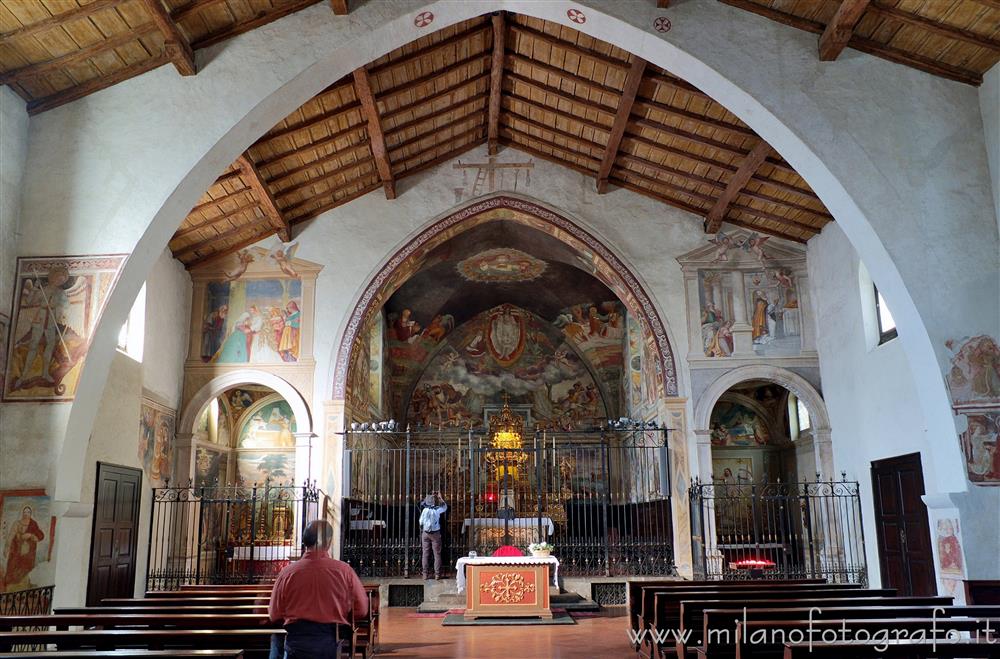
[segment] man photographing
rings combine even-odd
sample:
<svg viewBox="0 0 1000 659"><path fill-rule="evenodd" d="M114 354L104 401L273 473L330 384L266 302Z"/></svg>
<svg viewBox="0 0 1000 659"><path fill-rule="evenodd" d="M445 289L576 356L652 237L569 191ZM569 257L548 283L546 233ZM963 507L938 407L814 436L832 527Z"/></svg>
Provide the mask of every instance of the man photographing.
<svg viewBox="0 0 1000 659"><path fill-rule="evenodd" d="M286 631L285 654L286 659L334 659L339 656L337 625L352 626L352 618L364 617L368 612L368 597L360 580L352 568L345 563L330 557L329 551L333 538L333 528L327 521L312 521L303 532L304 551L301 558L282 570L275 581L268 610L271 621L281 621Z"/></svg>
<svg viewBox="0 0 1000 659"><path fill-rule="evenodd" d="M442 538L441 521L441 516L447 511L448 507L441 496L439 491L434 491L426 496L421 505L422 509L419 520L421 530L422 552L422 575L424 580L428 580L431 554L433 551L434 565L434 579L438 581L441 577Z"/></svg>

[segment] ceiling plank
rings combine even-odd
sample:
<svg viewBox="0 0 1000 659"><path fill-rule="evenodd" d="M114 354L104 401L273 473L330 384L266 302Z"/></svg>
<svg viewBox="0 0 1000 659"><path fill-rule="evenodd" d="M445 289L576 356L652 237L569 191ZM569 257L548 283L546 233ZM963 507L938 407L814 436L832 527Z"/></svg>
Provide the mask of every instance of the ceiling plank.
<svg viewBox="0 0 1000 659"><path fill-rule="evenodd" d="M273 229L268 222L250 222L246 224L234 226L213 236L209 239L198 241L174 251L174 256L180 260L201 250L209 249L216 244L233 238L248 231L254 230L254 240L250 242L255 242L273 234ZM266 218L256 218L261 221Z"/></svg>
<svg viewBox="0 0 1000 659"><path fill-rule="evenodd" d="M54 72L66 66L87 60L106 51L113 50L138 40L157 28L153 23L149 22L130 30L96 42L79 50L69 52L61 56L27 65L19 68L0 73L0 84L6 84L19 79L36 77Z"/></svg>
<svg viewBox="0 0 1000 659"><path fill-rule="evenodd" d="M819 41L819 58L823 61L835 61L840 54L848 44L852 37L855 27L870 4L870 0L842 0L833 17L826 27Z"/></svg>
<svg viewBox="0 0 1000 659"><path fill-rule="evenodd" d="M366 118L371 149L376 163L376 167L382 181L386 199L396 199L395 183L385 143L385 139L370 81L367 71L362 66L353 72L355 84L355 94L362 106L362 115Z"/></svg>
<svg viewBox="0 0 1000 659"><path fill-rule="evenodd" d="M926 30L947 38L963 41L995 52L1000 50L1000 42L984 35L943 23L939 20L934 20L915 14L901 10L880 0L873 0L870 7L873 12L884 17Z"/></svg>
<svg viewBox="0 0 1000 659"><path fill-rule="evenodd" d="M7 45L11 40L23 38L34 35L57 26L65 25L70 22L84 19L96 13L122 4L125 0L96 0L86 5L78 7L56 14L37 22L22 26L0 35L0 43Z"/></svg>
<svg viewBox="0 0 1000 659"><path fill-rule="evenodd" d="M256 199L252 200L236 207L233 210L224 212L220 215L212 217L201 223L187 227L175 233L170 241L181 239L202 230L218 224L233 217L237 216L260 206ZM220 207L219 210L225 210Z"/></svg>
<svg viewBox="0 0 1000 659"><path fill-rule="evenodd" d="M491 31L490 25L484 21L468 29L408 53L403 57L390 60L368 69L369 77L377 77L386 71L407 65L417 64L421 59L457 44L469 45L472 40L481 34Z"/></svg>
<svg viewBox="0 0 1000 659"><path fill-rule="evenodd" d="M241 241L231 246L215 252L199 257L192 261L185 262L185 267L190 270L209 262L217 260L250 246L266 238L270 233L270 229L265 229L254 234L249 238ZM248 229L252 228L252 224L247 226L241 227L242 231L234 231L233 235L239 234ZM180 256L175 256L183 262ZM198 246L205 247L205 243Z"/></svg>
<svg viewBox="0 0 1000 659"><path fill-rule="evenodd" d="M488 116L488 155L497 155L499 143L499 117L501 109L501 98L503 89L504 55L506 36L505 22L503 12L498 12L492 16L493 38L493 47L490 78L490 92Z"/></svg>
<svg viewBox="0 0 1000 659"><path fill-rule="evenodd" d="M347 15L349 12L349 4L348 0L330 0L331 7L335 15Z"/></svg>
<svg viewBox="0 0 1000 659"><path fill-rule="evenodd" d="M608 140L606 148L597 175L597 190L599 194L604 194L607 190L608 178L615 160L630 117L634 102L646 68L646 61L640 57L635 56L628 74Z"/></svg>
<svg viewBox="0 0 1000 659"><path fill-rule="evenodd" d="M363 186L356 191L309 209L301 215L295 216L291 220L294 225L322 214L337 207L345 204L380 188L382 183L376 177L372 183Z"/></svg>
<svg viewBox="0 0 1000 659"><path fill-rule="evenodd" d="M706 217L705 224L705 233L715 234L720 227L727 210L767 157L773 150L766 141L761 140L744 160L736 172L730 179L725 190L718 198Z"/></svg>
<svg viewBox="0 0 1000 659"><path fill-rule="evenodd" d="M269 223L274 231L283 242L287 242L291 240L290 226L283 214L270 190L257 168L247 154L243 152L237 161L238 165L243 172L246 183L252 188Z"/></svg>
<svg viewBox="0 0 1000 659"><path fill-rule="evenodd" d="M28 103L27 110L29 115L34 115L54 108L76 100L95 92L112 86L118 83L169 63L169 59L165 53L161 54L153 58L141 61L121 69L110 75L106 76L93 78L79 85L70 87L50 95L35 100Z"/></svg>
<svg viewBox="0 0 1000 659"><path fill-rule="evenodd" d="M162 34L164 41L164 51L170 58L179 74L183 76L194 76L197 72L197 68L192 50L189 41L181 32L160 0L142 0L153 22Z"/></svg>

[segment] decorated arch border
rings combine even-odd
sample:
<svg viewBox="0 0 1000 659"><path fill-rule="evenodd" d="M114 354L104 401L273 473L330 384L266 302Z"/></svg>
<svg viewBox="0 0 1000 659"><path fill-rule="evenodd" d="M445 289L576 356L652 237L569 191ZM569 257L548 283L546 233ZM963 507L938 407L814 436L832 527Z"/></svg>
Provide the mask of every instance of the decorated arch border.
<svg viewBox="0 0 1000 659"><path fill-rule="evenodd" d="M581 258L593 264L593 275L605 283L640 321L644 335L652 337L655 348L656 365L661 395L678 396L678 384L674 358L665 327L651 299L629 268L598 239L567 218L534 202L504 195L498 195L466 206L432 224L395 253L368 284L353 310L339 345L335 366L332 399L345 399L348 393L348 374L352 361L358 353L354 346L360 339L360 330L367 321L419 266L424 256L434 248L453 237L482 223L497 220L516 221L547 233L573 248ZM505 210L515 211L514 215L500 215L495 212Z"/></svg>

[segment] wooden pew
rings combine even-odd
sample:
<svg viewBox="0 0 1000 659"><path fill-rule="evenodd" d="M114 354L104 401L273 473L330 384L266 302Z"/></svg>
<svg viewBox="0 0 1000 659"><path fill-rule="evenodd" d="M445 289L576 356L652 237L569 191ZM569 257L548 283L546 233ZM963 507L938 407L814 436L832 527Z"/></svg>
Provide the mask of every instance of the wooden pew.
<svg viewBox="0 0 1000 659"><path fill-rule="evenodd" d="M856 659L874 659L884 657L906 659L924 659L932 657L939 659L977 659L981 658L994 659L1000 657L1000 646L995 635L991 642L984 638L974 639L958 639L946 642L926 640L890 640L883 644L875 643L849 642L829 644L788 643L784 645L783 659L842 659L847 656Z"/></svg>
<svg viewBox="0 0 1000 659"><path fill-rule="evenodd" d="M944 596L906 596L902 597L851 595L838 598L811 600L796 599L778 600L756 599L737 602L721 600L681 601L679 629L683 634L689 634L686 645L693 651L695 647L706 644L707 630L714 630L718 636L719 630L728 630L731 644L737 619L792 619L807 615L812 606L818 607L824 612L839 612L842 619L844 613L856 609L871 609L885 613L887 608L895 611L905 608L924 609L931 610L935 607L947 607L953 605L953 598ZM681 649L684 643L678 642L678 655L683 656ZM801 614L785 613L788 611L806 612Z"/></svg>
<svg viewBox="0 0 1000 659"><path fill-rule="evenodd" d="M10 616L0 617L0 631L11 631L15 628L26 627L38 628L45 627L53 627L59 630L67 630L71 627L79 627L100 629L133 628L144 627L154 629L211 629L280 628L280 625L271 622L266 614L246 613L237 614L201 613L175 613L171 614L157 613L111 613L93 612L84 614L63 614Z"/></svg>
<svg viewBox="0 0 1000 659"><path fill-rule="evenodd" d="M122 614L147 613L179 614L188 613L243 614L264 613L264 608L259 605L246 605L221 607L217 606L179 606L166 603L162 606L146 606L138 608L131 606L62 607L53 609L53 614L62 614L73 615L93 613Z"/></svg>
<svg viewBox="0 0 1000 659"><path fill-rule="evenodd" d="M185 584L180 586L180 591L191 590L241 590L272 589L274 581L249 584Z"/></svg>
<svg viewBox="0 0 1000 659"><path fill-rule="evenodd" d="M27 645L55 645L58 650L78 650L82 649L111 650L122 648L165 649L224 649L241 648L246 659L262 659L269 656L271 635L284 634L284 630L255 628L251 629L198 629L188 630L174 629L164 630L142 629L89 630L77 631L22 631L0 632L0 652L10 651L12 646Z"/></svg>
<svg viewBox="0 0 1000 659"><path fill-rule="evenodd" d="M773 592L781 590L811 591L816 590L860 590L861 586L857 584L838 584L816 583L802 584L794 582L764 582L742 582L734 584L714 585L701 585L688 588L668 587L662 587L642 588L641 592L642 606L640 611L639 624L639 629L647 629L651 627L656 617L656 603L658 597L665 597L672 594L690 594L694 596L704 593L739 593L748 595L758 592Z"/></svg>
<svg viewBox="0 0 1000 659"><path fill-rule="evenodd" d="M264 600L264 607L270 598L268 594L266 598L251 596L225 596L221 597L207 596L160 598L104 598L101 605L114 606L149 607L161 606L166 602L180 606L224 606L255 605L260 600Z"/></svg>
<svg viewBox="0 0 1000 659"><path fill-rule="evenodd" d="M826 582L822 579L811 579L779 580L768 582L762 580L752 581L694 580L670 579L672 580L628 580L628 616L631 629L636 632L640 629L641 619L644 603L645 591L658 589L663 590L673 589L686 590L702 587L754 588L764 583L789 584L821 584Z"/></svg>
<svg viewBox="0 0 1000 659"><path fill-rule="evenodd" d="M714 590L653 592L652 609L649 616L644 618L644 629L648 630L647 635L654 630L672 630L680 628L680 604L684 601L713 600L736 602L751 599L769 600L776 599L826 600L840 598L853 595L858 597L873 596L882 597L896 595L894 589L870 590L862 590L859 586L851 584L826 584L815 586L772 587L759 590ZM673 655L674 644L670 643L666 650L666 655Z"/></svg>
<svg viewBox="0 0 1000 659"><path fill-rule="evenodd" d="M943 636L949 630L974 633L984 631L987 625L993 629L1000 629L1000 619L957 617L932 619L924 618L896 618L888 617L878 619L827 619L810 621L806 619L794 620L761 620L738 623L736 637L736 659L766 659L783 657L785 642L799 640L789 638L788 634L794 630L805 635L810 628L814 630L814 639L820 641L825 630L837 635L846 633L851 640L860 632L869 635L886 633L890 639L897 635L910 635L921 633L928 637L935 631ZM743 643L748 638L751 642Z"/></svg>
<svg viewBox="0 0 1000 659"><path fill-rule="evenodd" d="M269 597L272 591L272 587L253 589L246 588L236 589L232 588L226 589L209 589L205 588L169 591L146 591L145 598L155 598L180 599L194 597L247 597L252 596L257 597L264 596Z"/></svg>
<svg viewBox="0 0 1000 659"><path fill-rule="evenodd" d="M140 659L144 658L155 659L166 657L180 659L243 659L244 655L243 650L155 650L133 649L121 649L110 651L63 651L15 652L2 654L3 659L88 659L117 658Z"/></svg>

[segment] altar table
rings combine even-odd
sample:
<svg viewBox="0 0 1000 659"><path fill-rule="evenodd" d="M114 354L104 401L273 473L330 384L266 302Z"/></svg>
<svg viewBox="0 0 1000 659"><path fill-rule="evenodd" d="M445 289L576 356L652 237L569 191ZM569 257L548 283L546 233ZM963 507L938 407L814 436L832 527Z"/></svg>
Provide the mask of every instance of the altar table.
<svg viewBox="0 0 1000 659"><path fill-rule="evenodd" d="M465 619L471 620L480 617L531 617L552 618L550 603L550 573L552 577L551 585L557 586L559 562L555 557L494 557L460 558L456 564L456 580L458 593L466 591L466 604Z"/></svg>
<svg viewBox="0 0 1000 659"><path fill-rule="evenodd" d="M485 546L505 544L512 544L516 546L523 546L544 540L538 532L539 517L519 517L514 519L492 518L467 518L463 520L462 533L467 533L469 527L474 523L475 529L474 546ZM551 536L554 532L554 525L552 519L548 517L541 517L541 525L544 537ZM504 540L505 532L509 532L510 537L509 541Z"/></svg>

